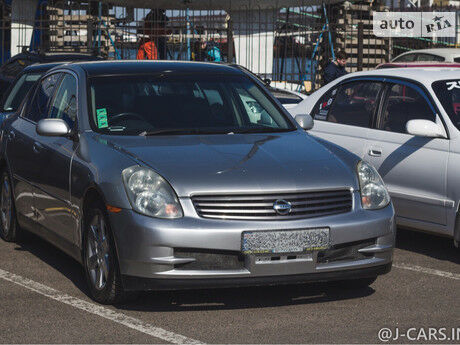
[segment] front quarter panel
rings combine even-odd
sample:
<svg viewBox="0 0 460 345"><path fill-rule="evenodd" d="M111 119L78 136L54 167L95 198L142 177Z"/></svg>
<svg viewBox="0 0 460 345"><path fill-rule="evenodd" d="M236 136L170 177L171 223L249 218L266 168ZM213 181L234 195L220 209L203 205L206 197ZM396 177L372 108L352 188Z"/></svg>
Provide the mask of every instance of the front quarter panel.
<svg viewBox="0 0 460 345"><path fill-rule="evenodd" d="M101 194L106 203L119 208L130 209L131 207L125 191L121 173L126 168L137 164L137 162L125 154L113 148L108 141L104 139L99 135L89 132L81 133L78 147L76 150L72 159L71 176L71 201L74 206L78 208L78 212L81 213L85 195L92 188L96 190Z"/></svg>

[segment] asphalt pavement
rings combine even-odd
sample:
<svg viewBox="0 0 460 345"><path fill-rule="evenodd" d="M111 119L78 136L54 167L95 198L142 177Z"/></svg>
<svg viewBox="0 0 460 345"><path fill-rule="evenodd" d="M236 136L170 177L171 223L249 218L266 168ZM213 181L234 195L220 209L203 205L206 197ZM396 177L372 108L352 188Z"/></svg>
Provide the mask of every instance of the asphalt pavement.
<svg viewBox="0 0 460 345"><path fill-rule="evenodd" d="M394 267L390 273L379 278L368 288L357 290L347 290L328 284L317 284L286 286L142 293L137 300L118 306L101 306L91 301L78 263L38 237L31 236L24 242L17 244L0 241L0 343L179 343L194 342L214 344L223 343L421 343L460 343L460 290L460 252L454 248L451 239L405 230L398 230L397 245L394 255ZM391 333L390 341L382 342L379 338L379 330L386 327Z"/></svg>

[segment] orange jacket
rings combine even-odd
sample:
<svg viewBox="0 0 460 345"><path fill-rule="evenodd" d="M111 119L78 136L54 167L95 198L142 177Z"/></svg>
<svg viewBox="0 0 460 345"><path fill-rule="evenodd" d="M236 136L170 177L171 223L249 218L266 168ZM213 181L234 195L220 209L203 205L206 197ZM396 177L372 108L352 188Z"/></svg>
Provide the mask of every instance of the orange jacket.
<svg viewBox="0 0 460 345"><path fill-rule="evenodd" d="M139 60L158 60L158 49L154 41L152 40L153 41L148 41L142 44L141 45L138 50L136 59Z"/></svg>

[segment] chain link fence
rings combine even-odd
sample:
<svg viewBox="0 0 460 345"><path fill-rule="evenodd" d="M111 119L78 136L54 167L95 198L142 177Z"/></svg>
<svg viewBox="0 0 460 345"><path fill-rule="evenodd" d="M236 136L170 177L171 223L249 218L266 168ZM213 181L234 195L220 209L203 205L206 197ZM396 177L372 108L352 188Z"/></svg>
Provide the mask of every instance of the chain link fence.
<svg viewBox="0 0 460 345"><path fill-rule="evenodd" d="M42 53L63 52L81 52L101 55L109 59L153 59L207 61L242 64L261 76L272 80L273 84L296 90L313 90L321 86L322 68L331 60L334 51L343 50L349 55L347 70L352 71L371 69L407 50L434 47L457 47L457 38L438 40L407 38L379 38L372 34L372 11L394 11L421 10L414 7L385 6L376 2L347 2L320 6L308 6L301 0L293 7L261 8L241 7L232 9L210 10L194 10L167 8L155 9L124 7L97 1L39 0L32 20L21 18L23 12L32 10L23 6L13 12L14 0L2 0L0 4L0 59L3 63L16 51L28 50ZM422 10L436 10L458 11L451 1L445 6L438 1L435 6L426 7Z"/></svg>

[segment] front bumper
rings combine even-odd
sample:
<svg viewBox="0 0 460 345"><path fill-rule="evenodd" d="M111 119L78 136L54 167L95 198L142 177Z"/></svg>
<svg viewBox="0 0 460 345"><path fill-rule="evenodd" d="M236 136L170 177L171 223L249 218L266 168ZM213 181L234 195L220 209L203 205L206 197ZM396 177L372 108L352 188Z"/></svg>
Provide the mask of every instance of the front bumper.
<svg viewBox="0 0 460 345"><path fill-rule="evenodd" d="M129 276L123 276L124 288L129 291L144 290L142 291L153 290L168 290L187 289L236 287L281 285L331 281L353 279L370 278L390 272L392 263L383 265L351 270L317 273L261 277L229 278L212 278L190 279L168 279L144 278Z"/></svg>
<svg viewBox="0 0 460 345"><path fill-rule="evenodd" d="M370 211L356 207L350 212L331 216L287 221L251 221L219 220L200 218L196 213L190 200L184 197L181 201L185 217L173 220L157 219L141 215L131 210L123 210L118 213L110 213L110 220L116 244L120 268L126 289L175 289L199 287L222 286L263 285L356 278L374 276L388 272L391 266L395 234L394 210L390 203L385 209ZM241 237L243 231L308 229L327 226L330 230L330 250L310 253L305 255L241 255ZM359 205L359 192L354 192L354 205Z"/></svg>

